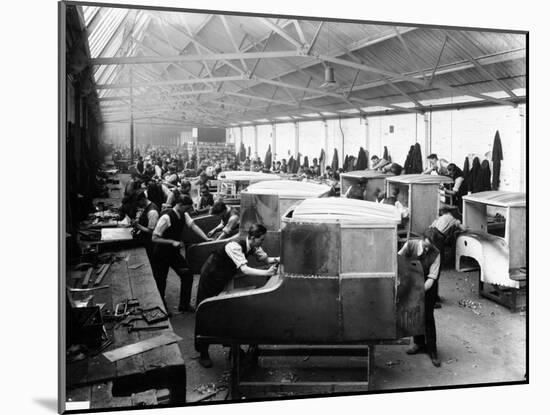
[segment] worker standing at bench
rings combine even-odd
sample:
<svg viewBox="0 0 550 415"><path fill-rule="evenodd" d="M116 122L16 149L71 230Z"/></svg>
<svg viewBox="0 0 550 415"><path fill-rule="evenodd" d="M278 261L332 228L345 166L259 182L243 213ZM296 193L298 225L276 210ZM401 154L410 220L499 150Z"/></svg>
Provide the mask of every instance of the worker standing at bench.
<svg viewBox="0 0 550 415"><path fill-rule="evenodd" d="M151 264L154 278L156 282L159 292L166 307L165 294L167 275L171 267L181 279L180 297L178 311L194 311L190 304L191 292L193 280L193 275L187 261L181 254L180 250L183 246L181 239L183 230L185 226L189 227L204 240L208 241L209 239L199 227L192 220L188 212L193 209L193 202L190 196L186 194L182 194L178 189L173 190L174 200L174 207L164 212L161 216L153 232L152 241L154 245Z"/></svg>
<svg viewBox="0 0 550 415"><path fill-rule="evenodd" d="M153 249L152 236L153 232L156 227L159 217L160 210L156 204L150 201L144 191L140 191L136 197L137 206L143 209L143 210L138 220L133 222L134 227L137 232L137 238L143 242L149 262L152 264L151 258Z"/></svg>
<svg viewBox="0 0 550 415"><path fill-rule="evenodd" d="M245 275L266 276L273 276L277 271L277 265L280 261L280 257L269 257L261 247L267 232L266 228L260 224L254 224L249 228L247 238L229 242L219 249L211 254L202 267L199 283L197 297L197 307L203 300L217 295L223 290L225 286L235 275L239 271ZM200 343L196 342L195 347L200 354L200 358L199 362L202 366L207 368L212 366L208 351L208 344ZM247 256L255 255L257 260L271 266L266 270L262 269L258 269L248 266Z"/></svg>
<svg viewBox="0 0 550 415"><path fill-rule="evenodd" d="M416 260L420 262L422 266L424 274L425 306L425 335L414 336L414 343L413 347L407 350L407 354L415 354L423 352L428 354L434 366L439 367L441 364L437 354L436 337L436 330L434 314L434 307L436 300L436 291L435 282L438 278L440 265L440 254L430 237L431 232L426 232L422 239L418 240L412 239L408 240L397 253L411 260Z"/></svg>

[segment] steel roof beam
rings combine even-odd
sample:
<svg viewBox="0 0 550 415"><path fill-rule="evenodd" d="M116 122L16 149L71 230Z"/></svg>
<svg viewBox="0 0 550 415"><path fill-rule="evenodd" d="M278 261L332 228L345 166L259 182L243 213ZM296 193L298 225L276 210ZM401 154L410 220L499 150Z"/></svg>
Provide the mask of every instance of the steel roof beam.
<svg viewBox="0 0 550 415"><path fill-rule="evenodd" d="M361 64L342 59L324 55L320 55L317 57L321 60L327 61L344 66L346 66L372 73L376 73L387 77L400 79L401 80L424 86L425 82L414 77L404 75L384 70L368 65ZM502 105L514 105L514 104L506 100L497 99L489 96L457 87L448 86L438 82L433 82L432 84L435 88L448 91L452 91L454 93L459 92L465 95L470 96L489 101Z"/></svg>

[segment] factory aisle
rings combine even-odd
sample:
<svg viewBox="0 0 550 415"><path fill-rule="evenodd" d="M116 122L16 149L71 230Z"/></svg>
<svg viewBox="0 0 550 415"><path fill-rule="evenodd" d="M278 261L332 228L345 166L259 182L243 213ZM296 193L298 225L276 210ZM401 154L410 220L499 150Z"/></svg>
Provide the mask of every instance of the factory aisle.
<svg viewBox="0 0 550 415"><path fill-rule="evenodd" d="M427 355L406 355L405 350L410 346L377 346L375 355L376 369L374 390L406 389L411 388L517 381L521 381L526 371L526 312L512 313L507 309L478 295L478 272L462 273L451 270L443 270L440 290L444 306L436 311L436 318L439 354L442 364L440 368L433 367ZM187 392L189 400L223 400L227 396L228 370L227 349L213 345L211 353L214 367L206 370L200 366L193 346L194 326L194 314L176 314L177 295L179 288L179 278L171 271L168 281L168 303L174 315L172 322L175 332L183 338L180 346L185 359L188 377ZM319 359L289 358L285 359L261 358L260 364L272 378L286 379L290 382L297 378L298 366L315 372ZM323 358L325 363L331 366L349 368L341 374L353 379L364 358L336 358ZM195 276L194 294L199 277ZM257 399L263 396L248 395ZM317 393L312 389L311 394Z"/></svg>

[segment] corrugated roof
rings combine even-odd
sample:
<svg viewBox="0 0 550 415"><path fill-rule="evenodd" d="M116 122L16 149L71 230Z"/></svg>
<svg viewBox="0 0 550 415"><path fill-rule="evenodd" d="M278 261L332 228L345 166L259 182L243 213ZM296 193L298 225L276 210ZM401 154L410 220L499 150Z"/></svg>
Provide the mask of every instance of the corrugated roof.
<svg viewBox="0 0 550 415"><path fill-rule="evenodd" d="M126 116L147 114L154 120L156 111L176 122L198 125L226 126L259 120L273 121L285 117L320 117L325 113L343 117L383 109L390 113L397 110L424 111L423 105L433 100L477 102L482 101L504 105L517 103L526 85L526 36L522 34L437 28L300 20L272 17L259 17L87 6L76 6L82 8L101 111L105 121ZM324 87L325 66L333 67L336 85ZM113 101L119 105L118 111L114 111Z"/></svg>

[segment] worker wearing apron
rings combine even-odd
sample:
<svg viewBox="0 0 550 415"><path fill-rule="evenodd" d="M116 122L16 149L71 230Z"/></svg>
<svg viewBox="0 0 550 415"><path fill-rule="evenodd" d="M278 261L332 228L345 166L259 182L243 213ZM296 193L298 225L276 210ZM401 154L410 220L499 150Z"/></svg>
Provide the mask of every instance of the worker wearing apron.
<svg viewBox="0 0 550 415"><path fill-rule="evenodd" d="M186 259L182 256L180 251L183 247L183 243L181 240L183 230L185 226L189 227L199 236L206 241L210 240L204 233L193 221L187 212L193 209L193 201L189 195L180 193L177 189L174 192L174 200L175 204L173 208L165 211L161 216L153 232L152 241L154 245L151 260L153 275L160 294L166 306L165 295L167 276L170 267L172 268L181 279L180 297L178 311L194 311L190 305L191 291L193 280L193 275Z"/></svg>
<svg viewBox="0 0 550 415"><path fill-rule="evenodd" d="M219 249L213 252L202 266L197 296L197 307L205 299L218 295L224 288L227 283L233 278L238 271L246 275L265 276L273 276L277 271L277 265L280 261L279 257L269 257L261 247L267 231L263 225L255 224L248 229L248 236L244 239L229 242ZM195 347L200 354L199 362L202 366L207 368L212 366L208 351L208 344L196 340ZM257 260L271 266L268 270L252 268L248 264L247 257L253 255L255 256Z"/></svg>
<svg viewBox="0 0 550 415"><path fill-rule="evenodd" d="M144 191L141 191L136 197L138 206L143 209L143 210L139 218L134 224L137 239L142 240L148 258L150 263L153 249L152 234L158 221L160 212L158 206L154 203L150 201Z"/></svg>
<svg viewBox="0 0 550 415"><path fill-rule="evenodd" d="M430 238L435 246L440 251L440 257L442 264L444 261L444 250L446 242L451 238L455 231L465 231L466 227L461 224L460 220L456 219L453 214L451 209L445 207L440 209L440 215L430 226L426 232L430 232ZM436 297L436 303L435 308L441 308L441 299L439 295L439 274L435 283Z"/></svg>
<svg viewBox="0 0 550 415"><path fill-rule="evenodd" d="M398 253L399 254L411 260L416 260L420 262L422 266L424 274L425 306L425 335L414 336L414 344L412 348L407 350L407 354L415 354L424 352L428 354L434 366L439 367L441 363L438 357L436 342L436 330L434 314L434 307L436 300L436 291L435 282L439 276L440 258L440 254L430 237L431 233L427 232L421 240L408 240Z"/></svg>

